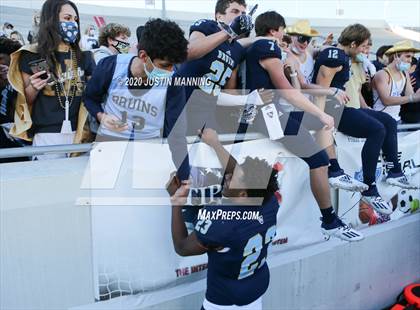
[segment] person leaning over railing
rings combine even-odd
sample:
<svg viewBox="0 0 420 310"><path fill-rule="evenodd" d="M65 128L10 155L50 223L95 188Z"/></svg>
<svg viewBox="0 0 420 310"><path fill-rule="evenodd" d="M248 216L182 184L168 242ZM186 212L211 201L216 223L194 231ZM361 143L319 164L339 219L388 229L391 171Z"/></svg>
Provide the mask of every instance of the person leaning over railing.
<svg viewBox="0 0 420 310"><path fill-rule="evenodd" d="M87 112L82 101L82 96L87 81L90 77L95 67L91 52L82 52L79 47L80 33L80 24L78 11L76 6L73 2L66 0L47 0L42 8L38 44L24 46L18 51L13 53L8 77L11 84L18 93L15 105L14 125L10 131L11 135L28 141L32 140L34 146L54 145L80 143L90 138L88 127L86 126ZM46 157L38 156L38 159L44 158L59 157L50 155Z"/></svg>

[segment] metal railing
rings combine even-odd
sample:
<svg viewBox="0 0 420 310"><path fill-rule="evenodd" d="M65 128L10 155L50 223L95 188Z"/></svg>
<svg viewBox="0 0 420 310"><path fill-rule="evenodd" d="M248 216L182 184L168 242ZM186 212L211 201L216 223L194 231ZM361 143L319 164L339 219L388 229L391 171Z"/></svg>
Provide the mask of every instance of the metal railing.
<svg viewBox="0 0 420 310"><path fill-rule="evenodd" d="M26 147L10 148L0 149L0 159L10 158L29 157L39 155L52 154L75 153L81 153L90 152L93 147L94 147L95 143L89 143L85 144L58 145L50 146L30 146ZM257 133L248 133L244 134L219 134L219 140L223 143L227 143L236 141L240 140L243 141L247 141L266 138L264 135ZM141 142L153 143L157 143L168 144L167 139L148 139ZM199 142L198 136L189 136L186 143L191 144Z"/></svg>
<svg viewBox="0 0 420 310"><path fill-rule="evenodd" d="M26 147L12 148L0 149L0 159L24 157L29 157L38 155L51 154L76 153L82 153L89 152L93 147L95 143L89 143L87 144L57 145L51 146L40 146L36 147L30 146ZM259 133L248 133L244 134L219 134L219 140L223 143L228 143L237 140L247 141L266 138L267 137ZM398 127L398 131L420 130L420 124L400 124ZM199 142L198 136L187 136L187 143L191 144ZM167 139L150 139L143 142L154 143L161 143L163 144L167 143Z"/></svg>

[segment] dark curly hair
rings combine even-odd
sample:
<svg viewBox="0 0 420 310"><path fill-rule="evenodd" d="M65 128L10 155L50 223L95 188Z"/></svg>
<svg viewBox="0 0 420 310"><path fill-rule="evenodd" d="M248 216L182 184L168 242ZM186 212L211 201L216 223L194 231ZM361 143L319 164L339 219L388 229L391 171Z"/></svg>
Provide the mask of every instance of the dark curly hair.
<svg viewBox="0 0 420 310"><path fill-rule="evenodd" d="M18 42L5 37L0 37L0 54L4 54L9 55L18 50L22 45Z"/></svg>
<svg viewBox="0 0 420 310"><path fill-rule="evenodd" d="M246 157L244 162L240 165L243 170L244 174L243 181L245 184L248 197L264 197L263 203L270 199L275 192L279 190L277 179L278 171L273 168L266 160L257 158L253 158L249 157Z"/></svg>
<svg viewBox="0 0 420 310"><path fill-rule="evenodd" d="M184 32L175 22L167 20L158 19L151 19L146 23L142 32L139 44L139 50L144 50L153 62L154 59L164 59L175 64L181 63L185 61L187 57L188 42L184 36Z"/></svg>
<svg viewBox="0 0 420 310"><path fill-rule="evenodd" d="M108 38L114 39L120 35L120 34L124 34L128 37L132 36L131 35L131 32L129 28L123 25L116 23L110 23L100 28L100 33L98 38L99 44L100 46L104 46L109 47L108 40Z"/></svg>
<svg viewBox="0 0 420 310"><path fill-rule="evenodd" d="M270 31L270 30L274 30L276 31L281 27L286 27L286 24L284 19L283 16L278 13L274 11L268 11L266 12L261 14L256 18L255 25L255 31L258 37L259 36L263 36L267 35Z"/></svg>
<svg viewBox="0 0 420 310"><path fill-rule="evenodd" d="M225 14L227 9L231 3L238 3L238 4L246 7L247 5L245 0L218 0L215 7L215 13L224 14Z"/></svg>

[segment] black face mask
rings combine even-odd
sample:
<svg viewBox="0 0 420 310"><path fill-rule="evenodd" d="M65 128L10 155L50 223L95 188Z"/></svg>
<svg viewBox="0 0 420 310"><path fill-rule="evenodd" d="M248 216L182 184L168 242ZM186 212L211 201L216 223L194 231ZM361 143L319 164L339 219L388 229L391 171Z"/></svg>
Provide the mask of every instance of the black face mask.
<svg viewBox="0 0 420 310"><path fill-rule="evenodd" d="M297 41L302 44L304 44L306 42L309 44L312 39L311 37L303 35L298 35L297 37Z"/></svg>
<svg viewBox="0 0 420 310"><path fill-rule="evenodd" d="M130 45L129 43L125 42L115 39L116 42L117 40L117 44L115 46L114 44L112 45L118 52L122 54L123 53L128 53Z"/></svg>

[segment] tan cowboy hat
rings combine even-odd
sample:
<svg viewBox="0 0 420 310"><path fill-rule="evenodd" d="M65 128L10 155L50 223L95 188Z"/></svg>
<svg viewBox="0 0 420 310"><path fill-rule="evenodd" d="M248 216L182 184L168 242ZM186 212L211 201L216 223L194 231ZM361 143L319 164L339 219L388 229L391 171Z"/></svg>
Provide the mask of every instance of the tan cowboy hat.
<svg viewBox="0 0 420 310"><path fill-rule="evenodd" d="M392 48L388 49L385 53L385 55L387 55L399 52L412 52L417 53L415 52L420 52L420 49L414 47L413 42L409 40L403 40L405 41L401 41L394 44Z"/></svg>
<svg viewBox="0 0 420 310"><path fill-rule="evenodd" d="M292 25L286 28L286 33L290 35L302 35L312 37L319 36L319 32L314 29L311 28L308 20L299 20Z"/></svg>

